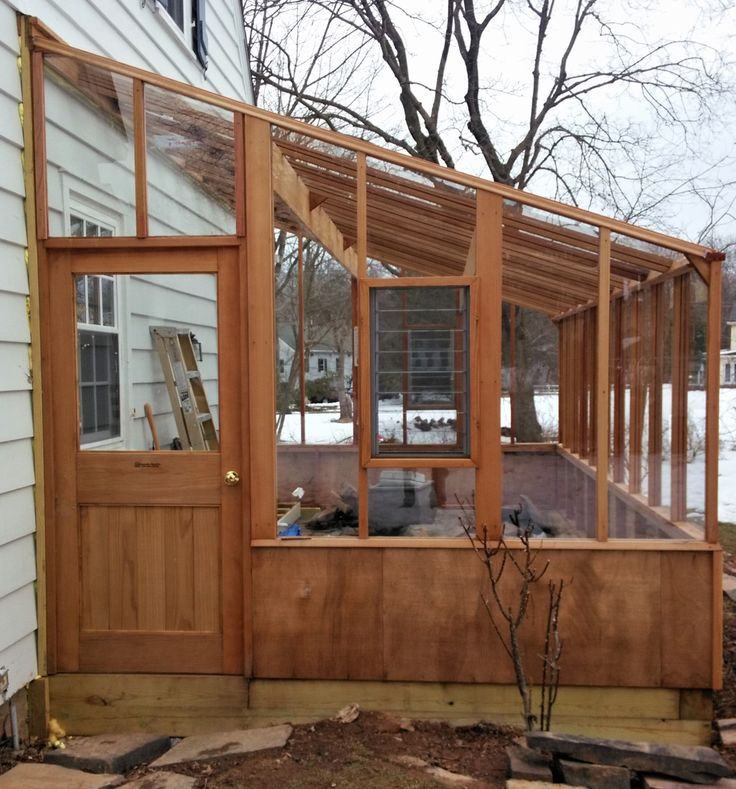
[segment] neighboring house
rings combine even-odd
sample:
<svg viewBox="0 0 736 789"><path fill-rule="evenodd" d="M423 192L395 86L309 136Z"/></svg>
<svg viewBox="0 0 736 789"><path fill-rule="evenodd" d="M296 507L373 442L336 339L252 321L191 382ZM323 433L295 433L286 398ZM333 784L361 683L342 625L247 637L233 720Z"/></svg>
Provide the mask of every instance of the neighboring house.
<svg viewBox="0 0 736 789"><path fill-rule="evenodd" d="M339 358L340 354L335 348L324 342L309 345L305 355L305 380L310 381L334 375L338 372ZM297 343L293 336L293 333L284 327L279 327L279 377L282 382L287 380L295 354L295 347ZM346 383L348 383L352 375L352 352L345 352L344 366Z"/></svg>
<svg viewBox="0 0 736 789"><path fill-rule="evenodd" d="M733 304L730 314L726 322L730 329L729 340L729 347L721 350L720 357L720 381L722 386L736 386L736 304Z"/></svg>
<svg viewBox="0 0 736 789"><path fill-rule="evenodd" d="M21 91L18 15L33 16L67 44L243 101L252 102L239 0L76 0L0 0L0 408L0 667L7 667L11 697L38 673L34 582L36 578L32 382L26 260L29 241L26 231ZM86 275L77 279L77 315L80 350L80 438L83 448L146 448L152 442L141 411L145 402L153 407L162 444L171 442L177 431L148 330L150 325L185 325L195 331L203 347L201 368L216 419L216 336L212 282L198 282L183 274L169 277ZM61 58L47 80L50 235L93 236L130 235L136 221L132 188L133 145L130 134L131 97L121 79L92 68L78 93L74 109L78 123L72 136L63 119L69 115L69 93L62 89L67 66ZM233 221L229 195L220 195L207 174L224 163L208 161L209 148L204 144L197 162L182 161L178 154L177 105L150 90L145 108L155 150L150 154L150 232L162 235L225 233ZM164 288L176 310L155 308L156 297ZM92 147L99 153L96 168L84 170ZM221 129L223 120L211 117L201 120Z"/></svg>

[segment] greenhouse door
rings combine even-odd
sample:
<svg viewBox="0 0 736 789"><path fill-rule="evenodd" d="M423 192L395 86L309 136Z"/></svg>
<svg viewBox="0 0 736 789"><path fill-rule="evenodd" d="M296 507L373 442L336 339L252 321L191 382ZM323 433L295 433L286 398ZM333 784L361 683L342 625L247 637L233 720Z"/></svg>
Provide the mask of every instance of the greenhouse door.
<svg viewBox="0 0 736 789"><path fill-rule="evenodd" d="M240 323L241 271L238 247L138 249L120 248L48 249L42 293L47 528L49 672L241 673L243 669L243 480L248 480L242 452L243 424L241 362L245 342Z"/></svg>

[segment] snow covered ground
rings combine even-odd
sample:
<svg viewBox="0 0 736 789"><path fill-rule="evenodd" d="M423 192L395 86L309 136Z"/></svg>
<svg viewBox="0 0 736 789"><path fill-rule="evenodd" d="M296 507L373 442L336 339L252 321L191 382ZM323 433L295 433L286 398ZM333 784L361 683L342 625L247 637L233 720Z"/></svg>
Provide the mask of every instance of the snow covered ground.
<svg viewBox="0 0 736 789"><path fill-rule="evenodd" d="M721 390L720 407L719 520L736 524L736 388L725 389ZM310 444L347 443L352 441L353 425L337 423L337 403L316 408L305 416L306 442ZM704 446L696 454L688 466L688 509L702 510L704 502ZM443 443L454 439L453 431L444 427L421 433L412 426L416 415L437 420L454 417L454 411L412 412L408 414L411 435L409 440ZM400 403L382 403L379 431L383 437L401 434L401 408ZM546 394L535 397L540 422L544 430L553 430L557 421L557 394ZM690 390L688 410L691 422L696 428L703 425L705 412L705 392ZM287 443L298 443L300 439L300 414L294 413L286 415L280 441ZM670 417L670 398L667 386L663 394L663 421L668 425ZM504 398L501 405L502 425L510 424L510 410L508 399ZM666 461L663 468L663 492L668 489L669 467Z"/></svg>

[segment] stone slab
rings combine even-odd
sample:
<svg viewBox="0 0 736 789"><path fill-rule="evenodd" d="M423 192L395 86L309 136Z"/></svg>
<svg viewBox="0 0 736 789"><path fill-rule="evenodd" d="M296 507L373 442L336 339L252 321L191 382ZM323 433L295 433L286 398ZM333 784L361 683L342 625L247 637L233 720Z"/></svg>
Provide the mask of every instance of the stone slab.
<svg viewBox="0 0 736 789"><path fill-rule="evenodd" d="M166 771L155 771L122 785L121 789L191 789L195 786L197 779L193 777Z"/></svg>
<svg viewBox="0 0 736 789"><path fill-rule="evenodd" d="M532 747L551 752L558 756L567 757L580 761L624 767L634 770L657 773L696 783L706 784L711 783L722 777L733 777L733 771L716 751L708 747L640 742L631 742L543 732L528 732L526 736L527 743Z"/></svg>
<svg viewBox="0 0 736 789"><path fill-rule="evenodd" d="M0 789L105 789L122 786L124 780L123 776L108 774L92 774L56 765L37 763L21 763L0 776Z"/></svg>
<svg viewBox="0 0 736 789"><path fill-rule="evenodd" d="M59 765L95 773L124 773L136 765L153 760L161 755L171 747L171 739L165 736L142 734L110 734L75 738L67 740L65 749L48 750L44 756L45 763Z"/></svg>
<svg viewBox="0 0 736 789"><path fill-rule="evenodd" d="M425 770L426 774L433 778L437 782L451 788L464 789L471 789L474 787L478 787L483 783L472 777L452 772L440 767L429 766Z"/></svg>
<svg viewBox="0 0 736 789"><path fill-rule="evenodd" d="M716 721L716 725L718 729L723 745L728 746L736 746L736 718L731 718L729 719L721 719Z"/></svg>
<svg viewBox="0 0 736 789"><path fill-rule="evenodd" d="M736 576L728 574L724 574L723 579L722 586L724 594L728 596L732 600L736 603Z"/></svg>
<svg viewBox="0 0 736 789"><path fill-rule="evenodd" d="M586 787L576 787L561 783L555 783L539 781L533 781L513 779L506 780L506 789L586 789Z"/></svg>
<svg viewBox="0 0 736 789"><path fill-rule="evenodd" d="M552 773L550 761L539 752L523 745L514 745L506 748L506 752L508 760L508 772L509 778L514 779L552 783Z"/></svg>
<svg viewBox="0 0 736 789"><path fill-rule="evenodd" d="M693 789L692 784L673 780L654 775L644 774L640 777L642 777L643 784L646 789ZM722 778L713 783L706 785L699 785L704 789L711 787L718 789L736 789L736 779Z"/></svg>
<svg viewBox="0 0 736 789"><path fill-rule="evenodd" d="M195 761L203 761L224 756L237 755L268 749L284 747L292 732L292 727L288 725L282 725L263 728L230 731L207 735L197 735L186 737L150 765L154 768Z"/></svg>
<svg viewBox="0 0 736 789"><path fill-rule="evenodd" d="M557 763L559 774L565 783L585 786L589 789L630 789L631 783L631 773L627 768L605 765L589 764L560 759Z"/></svg>

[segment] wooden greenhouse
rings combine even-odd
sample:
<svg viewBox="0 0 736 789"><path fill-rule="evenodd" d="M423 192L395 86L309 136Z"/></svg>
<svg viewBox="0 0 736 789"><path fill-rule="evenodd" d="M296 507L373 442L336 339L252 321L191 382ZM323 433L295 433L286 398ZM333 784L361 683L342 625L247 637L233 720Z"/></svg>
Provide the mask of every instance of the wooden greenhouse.
<svg viewBox="0 0 736 789"><path fill-rule="evenodd" d="M511 513L525 515L551 577L567 581L560 625L565 644L556 726L573 731L701 743L708 739L712 691L721 684L721 555L717 528L720 254L705 247L420 161L73 49L35 29L31 40L33 121L26 147L35 203L27 216L36 233L32 303L43 388L37 386L43 451L41 624L42 690L49 711L74 734L138 728L178 734L269 720L305 720L352 702L418 716L521 722L512 668L488 622L479 593L484 573L460 524L520 548ZM546 588L531 608L523 643L531 664L540 648ZM530 408L543 428L531 443L523 423ZM544 344L531 371L529 338ZM540 334L519 331L534 318Z"/></svg>

